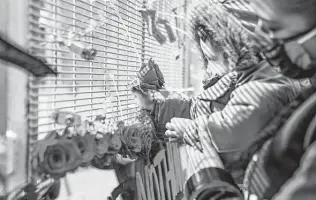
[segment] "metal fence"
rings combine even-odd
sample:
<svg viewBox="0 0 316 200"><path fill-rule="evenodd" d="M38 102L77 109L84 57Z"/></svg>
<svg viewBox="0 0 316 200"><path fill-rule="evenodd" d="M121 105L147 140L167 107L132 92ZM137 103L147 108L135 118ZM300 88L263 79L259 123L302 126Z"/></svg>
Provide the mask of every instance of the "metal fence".
<svg viewBox="0 0 316 200"><path fill-rule="evenodd" d="M134 199L141 200L153 200L157 199L166 200L173 200L177 199L180 200L184 199L183 189L184 183L183 173L184 175L183 167L181 166L179 146L177 145L168 143L166 149L160 151L155 157L152 164L147 166L144 166L144 170L136 173L136 177L137 197Z"/></svg>
<svg viewBox="0 0 316 200"><path fill-rule="evenodd" d="M166 86L179 88L183 87L184 77L183 60L175 58L182 53L178 42L161 45L147 34L146 24L143 20L138 9L146 7L146 2L141 0L29 0L28 6L29 14L29 41L28 45L32 53L45 59L51 66L56 68L59 72L58 77L48 77L42 80L30 79L29 88L30 92L29 111L29 131L32 136L38 133L45 133L58 127L54 124L51 118L52 110L62 110L75 112L85 117L93 117L106 108L107 115L114 119L120 116L125 120L133 118L137 110L134 98L127 88L127 83L136 73L142 62L147 62L151 56L161 68L166 80ZM97 50L97 54L94 60L86 60L59 43L62 38L71 39L88 49L93 48ZM167 0L153 1L153 8L158 10L157 17L170 20L171 24L175 25L175 19L172 15L168 15L173 8L182 5L182 0L175 1ZM89 32L89 26L96 22L100 25ZM111 103L105 101L112 97Z"/></svg>

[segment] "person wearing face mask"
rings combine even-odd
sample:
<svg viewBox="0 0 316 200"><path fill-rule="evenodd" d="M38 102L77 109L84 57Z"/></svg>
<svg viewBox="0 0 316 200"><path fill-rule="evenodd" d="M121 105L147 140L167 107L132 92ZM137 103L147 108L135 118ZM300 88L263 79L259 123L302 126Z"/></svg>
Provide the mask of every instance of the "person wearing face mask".
<svg viewBox="0 0 316 200"><path fill-rule="evenodd" d="M299 57L304 52L300 51L295 43L289 43L284 46L281 45L280 41L275 40L274 38L270 38L260 24L262 21L258 22L258 18L255 12L250 8L248 0L241 0L239 1L226 1L221 4L238 19L241 24L248 30L248 32L256 42L256 43L260 45L253 45L253 50L257 53L259 57L267 60L271 65L275 67L284 74L290 77L298 77L296 78L304 77L304 74L299 71L295 62L291 62L290 58L287 56L286 51L295 53L295 57ZM300 85L303 88L309 87L311 84L315 84L315 78L304 78L295 82L295 83ZM306 56L304 62L311 62ZM295 60L295 58L291 60Z"/></svg>
<svg viewBox="0 0 316 200"><path fill-rule="evenodd" d="M313 42L309 37L313 37L313 33L309 34L299 33L295 31L299 30L303 30L314 20L309 20L309 22L304 23L297 21L301 19L294 18L293 21L287 19L283 20L278 20L281 22L275 23L270 21L266 21L263 17L258 22L256 29L256 34L262 37L257 37L257 41L261 46L262 56L268 60L272 65L278 67L281 73L289 77L297 79L302 78L311 78L311 74L314 74L316 71L316 58L313 56L311 56L315 50L313 46ZM298 12L288 5L282 10L291 10L294 12ZM313 12L315 11L310 11L307 15L313 18L315 14ZM260 8L254 12L262 13L263 12ZM294 24L298 25L295 29L291 28ZM302 7L309 4L307 1ZM261 5L257 3L256 7L261 6ZM300 6L295 6L299 9L301 9ZM283 25L286 27L278 27ZM269 24L269 26L265 25Z"/></svg>
<svg viewBox="0 0 316 200"><path fill-rule="evenodd" d="M217 179L214 187L204 191L197 199L235 200L250 199L297 200L311 200L316 198L316 182L315 178L316 166L316 92L315 86L304 90L297 98L283 108L280 107L280 111L262 131L258 135L257 139L248 147L244 153L236 163L231 165L233 168L246 167L246 174L244 180L245 194L239 193L234 189L235 184L228 182L229 178L225 177L221 179ZM269 58L271 63L279 59L278 65L281 65L281 72L293 78L307 78L315 76L316 69L314 65L316 42L316 0L251 0L251 5L259 19L257 30L259 35L273 40L276 43L265 43L273 45L265 45L263 49L264 54L269 54L265 58ZM283 54L270 52L266 49L272 51L274 45L276 49L283 49ZM293 44L293 49L288 48ZM282 65L287 62L289 65ZM243 156L248 159L243 160ZM293 51L295 46L296 51Z"/></svg>
<svg viewBox="0 0 316 200"><path fill-rule="evenodd" d="M228 13L224 11L222 7L214 5L208 2L203 2L193 9L192 26L193 33L207 68L219 79L198 98L203 99L209 99L208 108L220 102L221 97L226 96L226 100L218 109L211 112L199 113L189 121L185 119L174 118L165 126L169 129L166 133L167 136L182 138L190 138L194 145L197 140L201 141L203 148L209 148L208 145L214 145L217 151L220 155L224 165L228 165L235 156L239 154L241 150L251 144L257 135L278 112L279 108L289 103L299 91L293 86L292 81L279 74L265 61L259 62L257 57L253 51L247 32L238 24L233 21ZM215 177L206 175L208 172L217 171L210 166L205 166L195 173L198 175L190 178L187 185L194 194L191 183L197 180L197 176L204 177L198 184L205 184ZM235 170L230 170L236 177ZM209 134L207 137L202 134Z"/></svg>
<svg viewBox="0 0 316 200"><path fill-rule="evenodd" d="M312 88L307 89L301 93L296 100L283 109L271 125L261 132L258 138L244 155L248 157L253 154L258 162L251 161L248 167L248 172L245 179L247 183L249 192L261 199L262 198L268 199L272 198L279 199L315 199L316 193L310 192L316 188L314 179L309 180L305 177L313 177L313 172L315 163L315 146L314 142L315 138L314 134L316 125L315 120L315 92L316 52L316 19L315 21L316 1L310 1L292 0L288 1L284 0L277 1L271 0L260 1L256 0L252 0L252 7L254 11L259 17L259 19L256 31L260 39L259 42L262 46L263 55L273 64L279 67L281 73L294 79L310 78ZM243 162L245 168L247 162Z"/></svg>
<svg viewBox="0 0 316 200"><path fill-rule="evenodd" d="M265 1L252 0L251 4L254 11L259 17L257 32L261 36L270 38L273 42L263 48L263 52L270 61L279 65L281 73L292 78L311 78L312 87L307 89L300 94L296 100L283 109L280 116L276 118L276 122L273 128L262 133L254 145L252 151L261 148L258 154L265 159L250 170L247 176L249 185L253 185L256 187L249 187L249 193L255 193L259 198L292 199L315 199L316 195L315 191L316 187L315 180L313 180L315 168L316 156L315 152L316 148L315 138L316 130L316 109L315 86L313 80L315 79L316 67L316 1L310 0L263 0ZM258 177L263 177L261 180L266 184L253 184ZM250 165L255 166L252 161ZM262 173L258 172L260 167Z"/></svg>

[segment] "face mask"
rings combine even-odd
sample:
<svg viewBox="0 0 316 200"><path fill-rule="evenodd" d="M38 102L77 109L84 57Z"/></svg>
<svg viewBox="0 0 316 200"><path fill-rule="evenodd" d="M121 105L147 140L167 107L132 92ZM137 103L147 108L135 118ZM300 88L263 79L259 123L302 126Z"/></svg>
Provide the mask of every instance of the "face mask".
<svg viewBox="0 0 316 200"><path fill-rule="evenodd" d="M278 66L282 74L289 77L298 79L312 77L316 72L316 29L313 30L298 38L294 40L289 41L282 44L278 44L263 53L265 58L274 66Z"/></svg>

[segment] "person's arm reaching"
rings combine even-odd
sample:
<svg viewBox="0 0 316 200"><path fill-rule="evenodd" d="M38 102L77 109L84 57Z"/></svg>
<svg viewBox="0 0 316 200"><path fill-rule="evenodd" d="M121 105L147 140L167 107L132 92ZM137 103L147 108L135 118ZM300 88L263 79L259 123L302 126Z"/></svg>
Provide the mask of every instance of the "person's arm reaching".
<svg viewBox="0 0 316 200"><path fill-rule="evenodd" d="M208 130L211 135L214 145L219 152L227 152L239 150L248 146L252 142L256 135L280 109L285 104L289 102L293 93L288 85L280 84L274 84L258 82L253 82L253 83L241 86L233 92L230 100L222 111L216 112L208 116L201 116L195 119L195 128ZM188 130L186 134L192 134Z"/></svg>

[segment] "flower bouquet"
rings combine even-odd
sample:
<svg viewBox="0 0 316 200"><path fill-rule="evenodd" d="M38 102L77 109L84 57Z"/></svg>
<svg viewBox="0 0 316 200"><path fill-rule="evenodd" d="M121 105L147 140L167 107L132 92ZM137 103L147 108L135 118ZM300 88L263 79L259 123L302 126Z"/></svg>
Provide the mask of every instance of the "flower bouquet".
<svg viewBox="0 0 316 200"><path fill-rule="evenodd" d="M113 163L124 164L135 161L139 158L144 159L148 159L150 154L153 141L157 139L154 125L151 119L145 112L141 112L137 119L138 121L131 125L127 125L122 121L112 122L101 116L97 116L94 120L88 121L80 122L81 118L74 114L65 112L59 112L53 116L55 121L60 124L64 124L65 128L60 130L51 132L47 137L42 140L36 142L33 149L32 158L33 170L39 174L50 175L51 177L58 178L65 176L66 173L74 171L79 167L86 167L91 165L100 169L113 169Z"/></svg>

